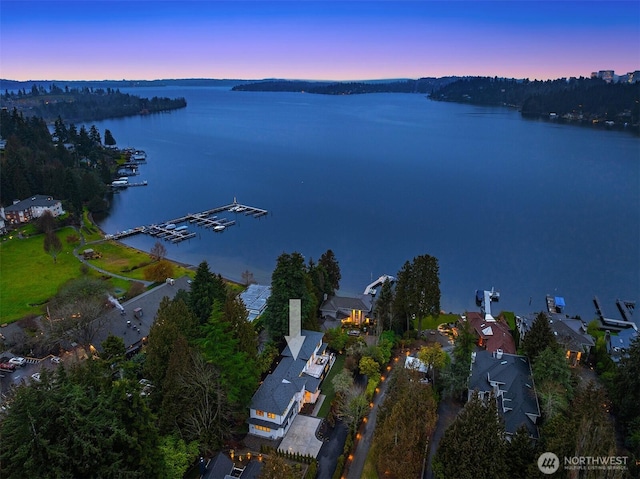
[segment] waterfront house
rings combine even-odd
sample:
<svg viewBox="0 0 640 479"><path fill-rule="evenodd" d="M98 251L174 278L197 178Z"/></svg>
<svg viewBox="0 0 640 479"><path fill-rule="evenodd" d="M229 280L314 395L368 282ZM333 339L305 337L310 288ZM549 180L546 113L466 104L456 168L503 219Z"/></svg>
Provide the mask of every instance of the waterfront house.
<svg viewBox="0 0 640 479"><path fill-rule="evenodd" d="M478 391L480 398L488 398L490 394L493 394L497 402L498 413L504 421L505 431L508 437L513 436L521 426L525 426L531 438L537 439L539 436L537 422L540 415L540 411L529 361L527 357L513 354L507 354L500 351L493 352L485 351L479 351L472 354L471 375L469 381L468 395L470 399L474 391Z"/></svg>
<svg viewBox="0 0 640 479"><path fill-rule="evenodd" d="M623 358L628 356L628 352L631 346L632 342L638 338L638 331L634 328L629 328L618 331L616 334L612 334L609 330L606 331L605 340L606 348L612 360L617 363Z"/></svg>
<svg viewBox="0 0 640 479"><path fill-rule="evenodd" d="M330 296L323 302L320 308L321 316L323 319L331 321L340 321L344 324L349 323L355 326L363 326L369 324L372 312L373 297L367 293L358 297Z"/></svg>
<svg viewBox="0 0 640 479"><path fill-rule="evenodd" d="M266 285L251 284L240 294L240 298L245 306L248 314L248 321L252 322L254 320L262 314L266 308L267 301L271 294L271 287Z"/></svg>
<svg viewBox="0 0 640 479"><path fill-rule="evenodd" d="M558 343L563 349L570 366L574 367L587 357L595 344L593 337L587 333L587 327L583 321L579 319L568 318L564 315L556 313L552 314L546 313L549 323ZM521 343L529 330L538 314L529 314L515 317Z"/></svg>
<svg viewBox="0 0 640 479"><path fill-rule="evenodd" d="M516 354L516 345L508 325L504 320L486 319L481 313L475 312L469 312L467 315L467 320L475 332L477 339L477 345L490 352L494 352L501 350L505 353L512 354Z"/></svg>
<svg viewBox="0 0 640 479"><path fill-rule="evenodd" d="M65 214L60 200L55 200L53 197L45 195L36 195L21 201L16 200L12 205L4 208L4 212L6 220L9 224L17 224L26 223L41 216L45 211L49 211L55 217Z"/></svg>
<svg viewBox="0 0 640 479"><path fill-rule="evenodd" d="M304 342L296 358L294 358L288 346L282 351L282 358L274 371L266 377L252 398L250 406L249 433L258 436L270 439L284 438L295 418L305 404L315 404L320 394L320 385L335 361L334 355L326 352L327 344L322 341L323 333L312 331L302 330L301 334L304 338Z"/></svg>

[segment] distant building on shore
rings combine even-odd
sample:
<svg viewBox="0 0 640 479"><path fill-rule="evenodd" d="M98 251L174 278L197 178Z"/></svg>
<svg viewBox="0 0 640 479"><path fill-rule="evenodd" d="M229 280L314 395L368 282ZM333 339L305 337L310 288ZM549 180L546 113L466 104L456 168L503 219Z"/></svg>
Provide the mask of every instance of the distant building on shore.
<svg viewBox="0 0 640 479"><path fill-rule="evenodd" d="M62 207L61 201L47 195L36 195L21 201L17 200L10 206L4 208L4 213L6 221L12 225L26 223L41 216L46 211L50 211L54 218L65 213Z"/></svg>

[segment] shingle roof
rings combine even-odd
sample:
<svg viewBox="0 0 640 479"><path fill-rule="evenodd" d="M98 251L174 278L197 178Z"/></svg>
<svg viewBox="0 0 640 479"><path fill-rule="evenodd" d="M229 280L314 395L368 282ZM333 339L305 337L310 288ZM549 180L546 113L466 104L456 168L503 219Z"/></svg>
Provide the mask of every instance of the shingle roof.
<svg viewBox="0 0 640 479"><path fill-rule="evenodd" d="M494 352L500 349L509 354L516 354L516 349L515 342L508 326L503 320L489 321L485 320L481 314L476 312L471 312L467 314L467 319L474 328L479 336L483 338L484 346L487 351Z"/></svg>
<svg viewBox="0 0 640 479"><path fill-rule="evenodd" d="M550 325L559 344L563 345L567 349L571 351L577 351L584 352L595 345L593 338L589 335L576 330L578 325L576 321L582 324L581 320L559 319L555 319L550 322Z"/></svg>
<svg viewBox="0 0 640 479"><path fill-rule="evenodd" d="M372 304L372 297L369 295L363 295L359 297L353 297L331 296L323 302L320 308L321 311L337 311L349 312L353 310L359 310L367 312L371 310Z"/></svg>
<svg viewBox="0 0 640 479"><path fill-rule="evenodd" d="M520 426L524 424L532 437L538 437L538 428L530 416L540 417L540 412L528 359L524 356L509 354L503 354L500 359L494 354L487 351L480 351L475 354L475 359L472 365L472 372L468 389L486 392L494 391L489 381L500 383L498 388L502 391L502 398L498 398L499 412L505 423L505 429L509 434L514 434ZM510 408L506 412L502 408Z"/></svg>
<svg viewBox="0 0 640 479"><path fill-rule="evenodd" d="M323 333L312 331L302 330L300 334L306 338L296 360L294 360L288 346L282 352L282 359L274 371L266 377L252 398L251 408L282 415L285 411L295 394L303 388L311 392L317 391L321 380L302 373L307 361L311 356L318 345L322 343Z"/></svg>
<svg viewBox="0 0 640 479"><path fill-rule="evenodd" d="M321 345L324 333L315 331L303 330L302 329L301 334L305 339L303 344L298 354L298 358L304 360L304 362L310 358L315 350L317 346ZM290 350L288 344L282 352L282 355L290 357L292 354Z"/></svg>
<svg viewBox="0 0 640 479"><path fill-rule="evenodd" d="M26 210L34 206L39 207L50 207L55 205L61 201L55 200L51 196L43 195L36 195L23 200L18 202L12 205L5 207L5 212L22 211Z"/></svg>

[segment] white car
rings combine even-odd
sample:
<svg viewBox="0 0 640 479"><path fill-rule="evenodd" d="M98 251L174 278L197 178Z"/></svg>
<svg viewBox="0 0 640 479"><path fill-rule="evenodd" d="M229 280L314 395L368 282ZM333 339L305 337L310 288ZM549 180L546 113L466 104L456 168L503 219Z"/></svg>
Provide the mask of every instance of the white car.
<svg viewBox="0 0 640 479"><path fill-rule="evenodd" d="M23 357L14 357L10 359L9 358L9 363L18 366L22 366L26 364L26 359Z"/></svg>
<svg viewBox="0 0 640 479"><path fill-rule="evenodd" d="M31 375L32 379L39 382L40 380L40 374L41 373L37 372Z"/></svg>
<svg viewBox="0 0 640 479"><path fill-rule="evenodd" d="M55 364L59 364L61 360L62 359L58 356L55 356L51 357L51 362Z"/></svg>

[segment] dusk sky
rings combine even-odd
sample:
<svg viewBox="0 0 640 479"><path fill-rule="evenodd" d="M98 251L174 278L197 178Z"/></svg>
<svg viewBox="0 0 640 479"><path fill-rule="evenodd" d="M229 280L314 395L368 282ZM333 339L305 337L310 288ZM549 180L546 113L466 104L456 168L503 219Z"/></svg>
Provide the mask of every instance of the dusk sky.
<svg viewBox="0 0 640 479"><path fill-rule="evenodd" d="M550 79L573 76L588 76L594 70L613 69L618 74L640 69L640 1L495 1L411 1L343 2L339 1L229 2L205 1L0 1L0 77L15 80L67 80L209 78L259 79L267 78L347 80L458 75L474 75L540 79Z"/></svg>

